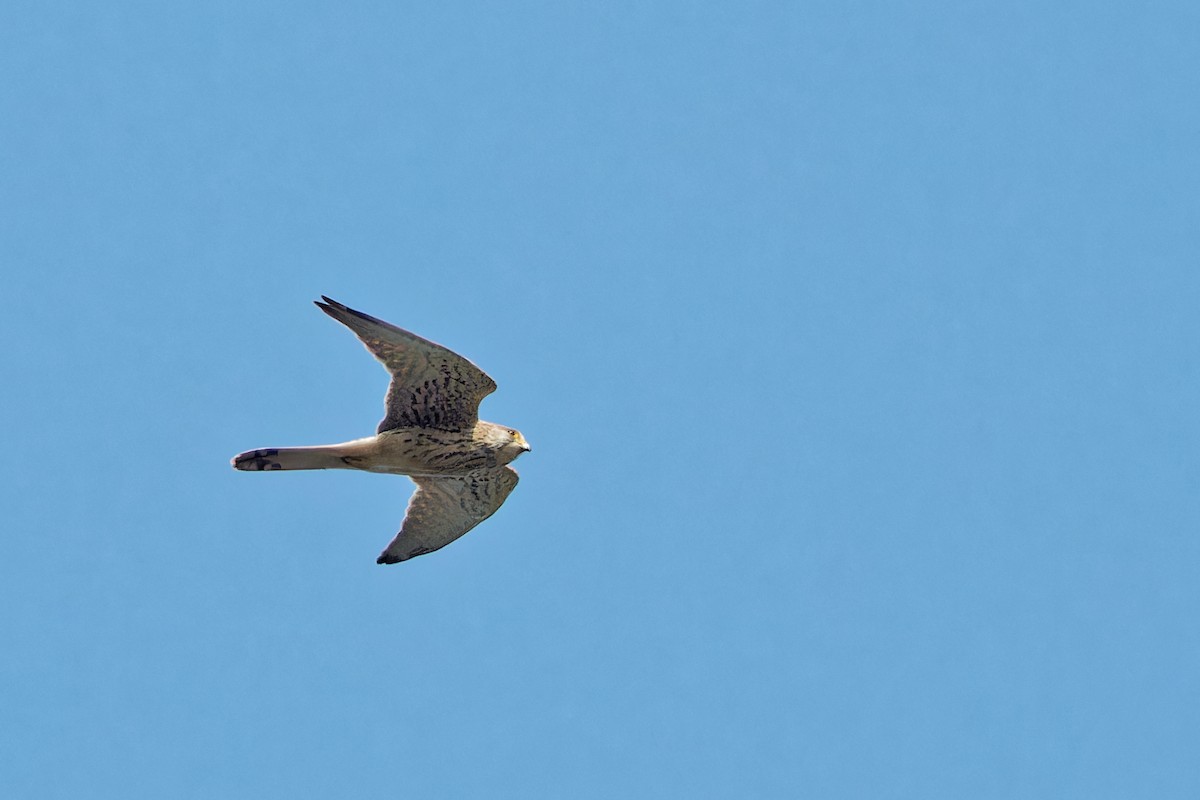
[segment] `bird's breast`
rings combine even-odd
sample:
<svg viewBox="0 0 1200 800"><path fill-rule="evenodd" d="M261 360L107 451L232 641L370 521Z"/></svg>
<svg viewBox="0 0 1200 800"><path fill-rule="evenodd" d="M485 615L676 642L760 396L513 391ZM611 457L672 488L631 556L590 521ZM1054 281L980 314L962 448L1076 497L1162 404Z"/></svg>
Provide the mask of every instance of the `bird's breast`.
<svg viewBox="0 0 1200 800"><path fill-rule="evenodd" d="M409 475L454 475L496 465L496 454L493 449L475 441L469 433L450 432L421 428L400 428L377 435L378 454L376 471Z"/></svg>

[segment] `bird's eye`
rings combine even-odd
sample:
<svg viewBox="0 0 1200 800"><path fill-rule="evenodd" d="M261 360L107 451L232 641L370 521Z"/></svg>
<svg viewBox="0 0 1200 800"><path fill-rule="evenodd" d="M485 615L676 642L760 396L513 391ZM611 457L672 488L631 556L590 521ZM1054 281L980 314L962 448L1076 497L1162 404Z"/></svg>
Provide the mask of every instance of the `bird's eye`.
<svg viewBox="0 0 1200 800"><path fill-rule="evenodd" d="M517 431L513 429L509 429L508 432L509 433L511 437L515 438L519 435Z"/></svg>

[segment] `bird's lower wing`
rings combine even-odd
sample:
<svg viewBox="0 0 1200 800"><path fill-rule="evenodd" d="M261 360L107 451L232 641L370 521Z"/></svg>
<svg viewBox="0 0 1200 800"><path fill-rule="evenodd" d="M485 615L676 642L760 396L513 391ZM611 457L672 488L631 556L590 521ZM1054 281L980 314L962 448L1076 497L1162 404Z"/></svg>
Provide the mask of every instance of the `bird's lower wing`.
<svg viewBox="0 0 1200 800"><path fill-rule="evenodd" d="M419 477L413 479L418 487L411 500L400 532L377 559L380 564L396 563L437 550L460 537L494 513L517 485L518 475L511 467L483 470L456 477Z"/></svg>

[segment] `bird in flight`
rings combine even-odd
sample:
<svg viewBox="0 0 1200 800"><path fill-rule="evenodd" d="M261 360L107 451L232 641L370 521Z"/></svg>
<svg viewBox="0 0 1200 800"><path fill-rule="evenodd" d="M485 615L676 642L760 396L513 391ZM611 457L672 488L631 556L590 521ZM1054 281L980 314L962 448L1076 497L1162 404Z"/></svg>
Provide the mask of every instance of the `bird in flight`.
<svg viewBox="0 0 1200 800"><path fill-rule="evenodd" d="M531 448L521 433L515 429L477 419L480 401L497 388L495 382L470 361L433 342L323 296L315 305L351 330L392 376L386 399L386 413L374 436L338 444L309 447L255 449L233 457L232 467L246 471L348 469L409 476L417 484L399 533L376 560L379 564L392 564L435 551L459 538L495 512L517 485L518 473L508 464Z"/></svg>

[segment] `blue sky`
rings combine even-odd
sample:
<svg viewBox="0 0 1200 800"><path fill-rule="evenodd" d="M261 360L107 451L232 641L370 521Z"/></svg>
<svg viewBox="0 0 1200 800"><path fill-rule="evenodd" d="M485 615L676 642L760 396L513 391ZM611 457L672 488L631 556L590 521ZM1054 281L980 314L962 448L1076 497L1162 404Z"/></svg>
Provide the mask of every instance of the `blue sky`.
<svg viewBox="0 0 1200 800"><path fill-rule="evenodd" d="M110 3L10 3L0 14L0 257L4 263L3 556L0 560L0 794L16 798L445 797L1195 798L1200 791L1198 440L1200 17L1192 3ZM390 568L373 563L401 520L411 486L406 479L347 472L238 474L227 459L248 447L333 442L369 434L381 416L386 376L351 336L310 304L323 293L463 352L500 383L482 416L523 429L535 449L517 463L523 483L495 517L445 550Z"/></svg>

